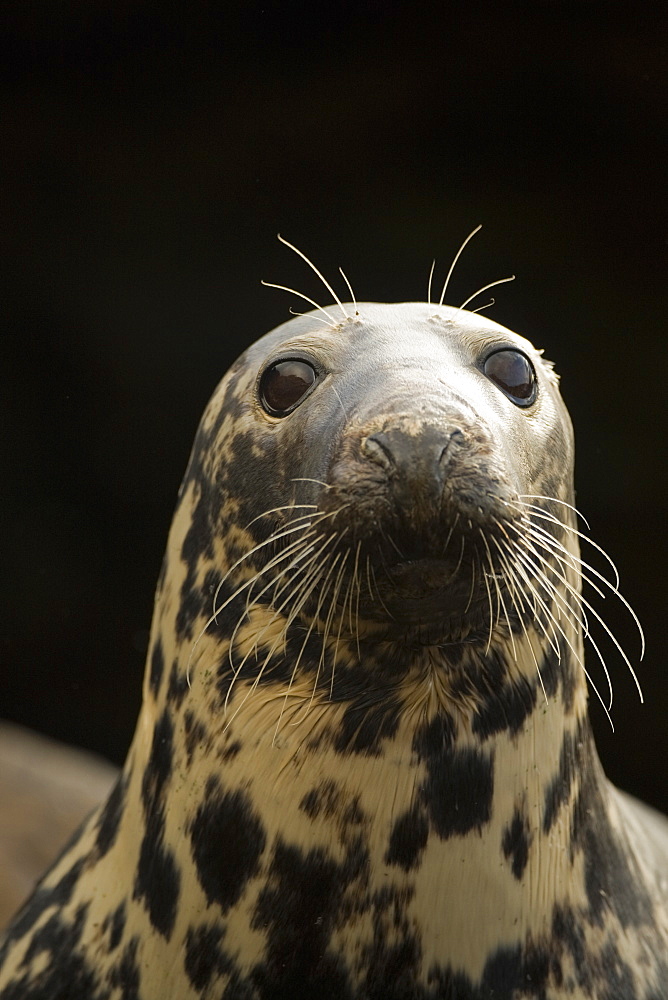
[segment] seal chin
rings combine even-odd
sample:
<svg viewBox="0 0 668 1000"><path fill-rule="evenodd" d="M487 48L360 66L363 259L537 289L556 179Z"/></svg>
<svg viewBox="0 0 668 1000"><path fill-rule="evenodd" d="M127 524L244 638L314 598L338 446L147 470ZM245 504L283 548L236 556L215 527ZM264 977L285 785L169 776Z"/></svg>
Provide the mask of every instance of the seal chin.
<svg viewBox="0 0 668 1000"><path fill-rule="evenodd" d="M387 628L387 637L408 642L418 634L422 643L459 642L478 628L486 627L485 616L487 611L486 594L481 592L469 564L455 564L452 560L426 556L416 556L376 568L374 590L362 598L360 609L364 615Z"/></svg>

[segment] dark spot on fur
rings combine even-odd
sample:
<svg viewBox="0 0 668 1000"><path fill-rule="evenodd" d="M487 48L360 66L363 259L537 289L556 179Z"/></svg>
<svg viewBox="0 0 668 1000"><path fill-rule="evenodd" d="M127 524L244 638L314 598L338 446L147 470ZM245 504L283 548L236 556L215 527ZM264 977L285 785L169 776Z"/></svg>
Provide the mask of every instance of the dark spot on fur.
<svg viewBox="0 0 668 1000"><path fill-rule="evenodd" d="M195 500L191 513L190 525L183 542L181 557L187 569L186 575L181 587L178 611L175 624L178 641L189 641L193 639L195 626L200 618L210 616L212 607L211 585L214 581L213 570L208 571L202 584L198 583L198 571L200 559L206 559L213 563L214 555L212 539L217 529L213 520L214 512L221 510L225 502L225 496L219 485L212 484L202 466L203 457L212 439L200 424L180 495L184 496L190 483L195 482L194 496ZM228 636L239 613L227 607L218 614L218 621L211 623L209 631L213 633L222 626ZM220 606L227 596L226 586L222 586L216 602Z"/></svg>
<svg viewBox="0 0 668 1000"><path fill-rule="evenodd" d="M154 729L151 750L142 781L142 799L147 815L159 805L165 785L168 781L172 773L174 728L168 711L165 709L156 724Z"/></svg>
<svg viewBox="0 0 668 1000"><path fill-rule="evenodd" d="M224 761L228 761L233 759L242 751L242 745L240 741L236 740L229 743L222 753L221 758Z"/></svg>
<svg viewBox="0 0 668 1000"><path fill-rule="evenodd" d="M253 970L252 976L261 997L273 1000L291 1000L295 997L314 999L320 997L330 1000L352 1000L353 995L343 959L327 949L334 930L346 887L361 876L366 866L366 855L359 847L350 851L342 864L336 864L321 848L305 852L294 846L279 842L274 853L266 886L260 892L252 923L253 928L263 930L267 937L266 960Z"/></svg>
<svg viewBox="0 0 668 1000"><path fill-rule="evenodd" d="M493 755L486 754L471 748L445 750L438 755L434 754L427 760L427 778L421 788L422 797L427 807L435 830L443 840L456 835L464 835L475 829L479 829L490 820L494 781Z"/></svg>
<svg viewBox="0 0 668 1000"><path fill-rule="evenodd" d="M126 923L126 904L124 900L117 908L106 916L103 922L102 927L105 932L109 930L109 950L110 952L116 949L120 943Z"/></svg>
<svg viewBox="0 0 668 1000"><path fill-rule="evenodd" d="M519 945L499 948L487 958L481 980L476 983L463 973L455 972L450 968L433 968L430 973L430 986L435 987L428 992L412 994L425 1000L513 1000L523 998L546 999L546 987L550 973L555 971L549 949L529 944L523 948ZM412 996L406 992L405 997Z"/></svg>
<svg viewBox="0 0 668 1000"><path fill-rule="evenodd" d="M161 811L155 811L147 817L146 830L142 841L133 894L134 898L144 900L152 926L168 941L174 926L180 887L180 875L173 852L164 845L164 817Z"/></svg>
<svg viewBox="0 0 668 1000"><path fill-rule="evenodd" d="M321 785L310 790L301 800L299 807L310 819L316 819L324 810L325 816L331 816L333 812L334 807L338 804L341 793L339 788L333 780L325 780Z"/></svg>
<svg viewBox="0 0 668 1000"><path fill-rule="evenodd" d="M214 925L202 925L198 927L190 927L187 932L184 965L186 973L190 982L195 989L202 991L208 987L212 977L228 974L233 970L233 964L221 947L225 931L222 927Z"/></svg>
<svg viewBox="0 0 668 1000"><path fill-rule="evenodd" d="M601 954L601 964L605 972L605 984L604 991L601 995L602 1000L638 1000L638 994L636 988L635 977L631 968L621 957L616 947L612 944L608 944Z"/></svg>
<svg viewBox="0 0 668 1000"><path fill-rule="evenodd" d="M398 702L387 699L371 708L352 702L345 710L335 742L335 749L341 753L353 753L367 755L378 755L381 751L381 741L395 735L399 724L401 709Z"/></svg>
<svg viewBox="0 0 668 1000"><path fill-rule="evenodd" d="M108 991L100 987L96 970L87 963L85 957L78 948L86 916L87 906L78 907L73 922L63 920L60 914L56 913L41 927L36 931L27 950L22 966L27 968L26 973L6 986L2 993L2 1000L108 1000ZM30 966L44 952L50 956L39 975L31 976Z"/></svg>
<svg viewBox="0 0 668 1000"><path fill-rule="evenodd" d="M110 971L108 977L110 984L121 991L122 1000L141 1000L141 978L137 956L139 938L135 935L128 943L121 955L119 962Z"/></svg>
<svg viewBox="0 0 668 1000"><path fill-rule="evenodd" d="M558 647L560 651L560 659L552 648L548 647L539 665L540 677L542 681L542 689L538 680L537 696L544 700L543 689L549 700L557 694L560 680L563 682L564 675L567 670L567 664L572 655L564 639L560 635Z"/></svg>
<svg viewBox="0 0 668 1000"><path fill-rule="evenodd" d="M575 856L578 851L584 852L585 883L591 920L599 926L603 925L606 912L612 911L624 928L654 925L654 912L652 900L645 887L644 880L633 854L625 842L623 829L617 831L611 826L601 791L605 780L593 743L593 738L589 732L584 742L581 766L580 789L574 806L571 824L571 856Z"/></svg>
<svg viewBox="0 0 668 1000"><path fill-rule="evenodd" d="M526 816L516 807L511 823L503 831L502 846L506 859L512 859L511 868L514 876L517 880L521 880L528 861L531 836Z"/></svg>
<svg viewBox="0 0 668 1000"><path fill-rule="evenodd" d="M548 786L545 793L543 821L543 833L548 834L553 825L560 810L568 800L575 777L582 770L585 750L585 733L581 723L573 736L569 731L565 733L563 738L557 773Z"/></svg>
<svg viewBox="0 0 668 1000"><path fill-rule="evenodd" d="M441 712L430 721L417 729L413 738L412 748L421 762L434 757L438 758L453 746L456 733L455 724L451 716L445 713Z"/></svg>
<svg viewBox="0 0 668 1000"><path fill-rule="evenodd" d="M180 669L178 662L175 659L171 668L167 693L167 703L175 706L179 709L189 689L187 677L185 672Z"/></svg>
<svg viewBox="0 0 668 1000"><path fill-rule="evenodd" d="M407 908L412 895L411 891L393 889L389 887L373 894L373 944L364 950L364 961L367 968L365 989L362 995L373 1000L400 1000L407 997L427 997L426 991L417 985L421 955L420 936L413 923L407 915Z"/></svg>
<svg viewBox="0 0 668 1000"><path fill-rule="evenodd" d="M592 983L590 965L587 959L587 954L583 921L570 907L555 906L552 921L552 933L554 938L561 943L570 955L578 986L587 993L591 993Z"/></svg>
<svg viewBox="0 0 668 1000"><path fill-rule="evenodd" d="M387 864L396 865L408 871L417 866L421 852L427 844L429 825L423 810L415 805L411 810L406 812L396 820L391 831L389 847L384 859Z"/></svg>
<svg viewBox="0 0 668 1000"><path fill-rule="evenodd" d="M153 648L151 656L149 676L149 682L150 688L154 695L157 696L164 672L164 654L160 637L158 637Z"/></svg>
<svg viewBox="0 0 668 1000"><path fill-rule="evenodd" d="M526 679L520 678L512 682L505 683L500 689L487 693L473 718L473 732L484 740L500 732L508 730L513 735L519 732L527 718L535 708L536 700L536 690Z"/></svg>
<svg viewBox="0 0 668 1000"><path fill-rule="evenodd" d="M202 608L201 593L198 587L190 584L189 577L186 577L181 590L179 608L175 622L175 628L177 639L182 642L192 640L194 636L194 627L200 616Z"/></svg>
<svg viewBox="0 0 668 1000"><path fill-rule="evenodd" d="M206 729L203 723L199 721L191 710L187 709L184 714L185 743L188 766L191 765L197 746L203 742L206 734Z"/></svg>
<svg viewBox="0 0 668 1000"><path fill-rule="evenodd" d="M546 949L527 946L523 949L518 947L501 947L486 962L481 984L481 996L513 998L517 993L537 997L544 996L544 989L550 970L550 958Z"/></svg>
<svg viewBox="0 0 668 1000"><path fill-rule="evenodd" d="M265 848L266 838L262 824L253 809L250 798L240 791L224 792L215 776L207 780L205 796L190 826L191 852L197 867L198 877L209 903L218 902L224 913L237 902L247 881L256 873L260 857Z"/></svg>
<svg viewBox="0 0 668 1000"><path fill-rule="evenodd" d="M302 798L299 808L313 821L322 814L328 822L332 821L343 840L350 841L351 829L354 831L364 823L366 818L359 801L359 796L355 795L351 798L344 789L331 780L324 780L321 785L311 790Z"/></svg>
<svg viewBox="0 0 668 1000"><path fill-rule="evenodd" d="M359 801L359 796L356 796L348 802L343 811L341 817L342 822L345 826L352 825L360 825L365 822L366 817Z"/></svg>
<svg viewBox="0 0 668 1000"><path fill-rule="evenodd" d="M28 933L46 910L52 907L61 908L69 902L85 863L86 858L79 858L54 886L48 887L39 885L33 894L17 914L0 949L0 967L4 960L7 950L12 943L19 940Z"/></svg>
<svg viewBox="0 0 668 1000"><path fill-rule="evenodd" d="M96 846L98 853L98 857L104 857L115 843L124 809L127 786L127 779L122 773L118 778L107 800L99 817L96 840Z"/></svg>

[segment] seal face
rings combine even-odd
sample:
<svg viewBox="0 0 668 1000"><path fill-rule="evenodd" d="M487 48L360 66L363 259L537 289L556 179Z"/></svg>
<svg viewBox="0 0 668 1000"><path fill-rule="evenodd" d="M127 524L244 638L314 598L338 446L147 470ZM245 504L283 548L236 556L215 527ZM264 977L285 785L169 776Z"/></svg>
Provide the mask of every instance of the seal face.
<svg viewBox="0 0 668 1000"><path fill-rule="evenodd" d="M254 343L225 376L205 412L179 497L158 587L140 718L124 771L111 794L44 878L7 933L2 950L0 998L163 998L469 1000L530 997L642 1000L668 995L668 824L610 787L601 771L587 718L582 633L584 614L572 485L573 433L551 367L527 340L473 313L424 303L368 304L331 325L317 312L293 319Z"/></svg>

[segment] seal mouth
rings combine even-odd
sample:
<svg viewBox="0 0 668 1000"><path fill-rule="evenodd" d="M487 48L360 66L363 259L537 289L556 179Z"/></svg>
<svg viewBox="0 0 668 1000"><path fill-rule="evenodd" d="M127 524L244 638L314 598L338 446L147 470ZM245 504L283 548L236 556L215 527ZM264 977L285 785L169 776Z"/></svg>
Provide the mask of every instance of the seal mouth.
<svg viewBox="0 0 668 1000"><path fill-rule="evenodd" d="M385 569L388 578L398 594L413 597L425 595L446 589L453 577L453 567L447 562L442 559L431 557L420 557L411 559L402 560Z"/></svg>

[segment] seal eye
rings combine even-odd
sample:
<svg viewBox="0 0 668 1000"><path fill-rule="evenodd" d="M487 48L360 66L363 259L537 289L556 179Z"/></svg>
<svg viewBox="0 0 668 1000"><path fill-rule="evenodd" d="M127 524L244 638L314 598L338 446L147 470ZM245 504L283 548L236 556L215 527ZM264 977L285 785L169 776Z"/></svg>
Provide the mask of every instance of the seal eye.
<svg viewBox="0 0 668 1000"><path fill-rule="evenodd" d="M259 388L261 401L265 410L272 416L285 416L295 408L307 394L316 381L317 373L311 364L305 361L297 359L288 359L274 363L268 367L262 375Z"/></svg>
<svg viewBox="0 0 668 1000"><path fill-rule="evenodd" d="M507 396L516 404L523 407L529 406L535 401L537 392L537 382L535 372L532 365L527 357L518 351L509 349L503 349L492 354L484 361L483 368L485 375L498 385Z"/></svg>

